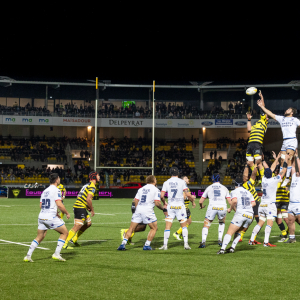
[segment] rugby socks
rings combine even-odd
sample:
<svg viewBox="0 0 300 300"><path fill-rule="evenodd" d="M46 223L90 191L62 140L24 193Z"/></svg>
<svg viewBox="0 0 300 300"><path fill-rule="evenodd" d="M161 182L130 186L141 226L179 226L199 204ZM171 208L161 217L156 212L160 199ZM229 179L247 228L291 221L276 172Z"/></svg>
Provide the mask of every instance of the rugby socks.
<svg viewBox="0 0 300 300"><path fill-rule="evenodd" d="M259 216L255 217L256 222L259 223L259 217L257 217Z"/></svg>
<svg viewBox="0 0 300 300"><path fill-rule="evenodd" d="M268 225L267 225L265 229L265 234L264 243L267 244L269 243L269 239L271 231L271 229L272 227Z"/></svg>
<svg viewBox="0 0 300 300"><path fill-rule="evenodd" d="M182 228L180 227L181 228L177 230L176 233L177 234L179 235L182 234Z"/></svg>
<svg viewBox="0 0 300 300"><path fill-rule="evenodd" d="M241 234L239 233L237 233L232 243L232 248L234 248L234 250L241 237Z"/></svg>
<svg viewBox="0 0 300 300"><path fill-rule="evenodd" d="M225 223L221 222L219 223L218 234L218 239L219 241L222 240L225 228Z"/></svg>
<svg viewBox="0 0 300 300"><path fill-rule="evenodd" d="M34 239L31 244L27 254L27 256L31 257L32 254L35 249L36 249L39 244L35 239Z"/></svg>
<svg viewBox="0 0 300 300"><path fill-rule="evenodd" d="M135 234L135 232L133 230L131 237L129 238L132 238Z"/></svg>
<svg viewBox="0 0 300 300"><path fill-rule="evenodd" d="M225 250L231 239L231 236L229 234L225 234L221 249L224 250Z"/></svg>
<svg viewBox="0 0 300 300"><path fill-rule="evenodd" d="M290 240L291 239L295 239L295 235L289 235Z"/></svg>
<svg viewBox="0 0 300 300"><path fill-rule="evenodd" d="M64 213L60 212L60 218L63 219L64 215Z"/></svg>
<svg viewBox="0 0 300 300"><path fill-rule="evenodd" d="M287 180L290 176L292 168L292 166L288 166L287 169L286 174L286 178Z"/></svg>
<svg viewBox="0 0 300 300"><path fill-rule="evenodd" d="M170 236L170 230L165 230L164 233L164 245L167 245L168 244L168 240Z"/></svg>
<svg viewBox="0 0 300 300"><path fill-rule="evenodd" d="M124 238L121 244L125 246L127 244L128 240L125 238Z"/></svg>
<svg viewBox="0 0 300 300"><path fill-rule="evenodd" d="M72 239L73 243L76 243L78 239L81 235L83 232L84 231L79 230L79 232L78 230Z"/></svg>
<svg viewBox="0 0 300 300"><path fill-rule="evenodd" d="M69 232L68 236L65 242L65 245L67 245L71 239L75 236L76 233L72 228Z"/></svg>
<svg viewBox="0 0 300 300"><path fill-rule="evenodd" d="M188 231L187 227L183 227L182 230L182 234L184 242L184 244L187 244L188 242Z"/></svg>
<svg viewBox="0 0 300 300"><path fill-rule="evenodd" d="M240 239L242 242L245 232L246 231L241 231L240 234Z"/></svg>
<svg viewBox="0 0 300 300"><path fill-rule="evenodd" d="M208 228L204 227L203 226L202 233L202 243L205 243L207 238L208 230Z"/></svg>
<svg viewBox="0 0 300 300"><path fill-rule="evenodd" d="M64 244L65 244L65 240L59 239L58 240L58 241L56 249L54 254L56 255L60 255L61 250Z"/></svg>
<svg viewBox="0 0 300 300"><path fill-rule="evenodd" d="M252 243L255 239L257 235L261 229L261 227L257 224L254 228L251 235L250 241L252 241Z"/></svg>
<svg viewBox="0 0 300 300"><path fill-rule="evenodd" d="M145 246L150 246L151 242L152 241L147 240L145 243Z"/></svg>
<svg viewBox="0 0 300 300"><path fill-rule="evenodd" d="M285 227L283 223L283 221L280 225L279 223L278 226L281 231L282 235L285 235L283 236L287 235L287 233L285 229Z"/></svg>

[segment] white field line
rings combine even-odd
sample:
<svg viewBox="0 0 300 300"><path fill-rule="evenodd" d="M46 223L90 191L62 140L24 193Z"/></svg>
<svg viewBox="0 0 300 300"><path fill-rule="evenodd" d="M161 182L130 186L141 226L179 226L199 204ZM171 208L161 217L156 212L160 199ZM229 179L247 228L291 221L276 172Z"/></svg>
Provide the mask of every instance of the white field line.
<svg viewBox="0 0 300 300"><path fill-rule="evenodd" d="M0 239L0 241L5 242L11 244L15 244L24 246L29 247L30 247L31 243L29 245L21 243L9 241ZM40 247L38 246L37 248L44 250L49 250L51 249Z"/></svg>
<svg viewBox="0 0 300 300"><path fill-rule="evenodd" d="M4 205L0 205L2 207L12 207L10 206Z"/></svg>
<svg viewBox="0 0 300 300"><path fill-rule="evenodd" d="M115 214L109 214L99 213L95 213L95 215L104 215L111 216L115 216Z"/></svg>

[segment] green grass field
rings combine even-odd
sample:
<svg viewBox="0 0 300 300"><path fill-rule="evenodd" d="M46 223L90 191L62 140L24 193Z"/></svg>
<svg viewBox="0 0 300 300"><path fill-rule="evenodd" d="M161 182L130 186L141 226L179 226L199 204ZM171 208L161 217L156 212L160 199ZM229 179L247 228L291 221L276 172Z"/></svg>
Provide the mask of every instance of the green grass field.
<svg viewBox="0 0 300 300"><path fill-rule="evenodd" d="M62 250L62 256L68 261L58 262L51 259L59 234L51 229L40 246L50 250L36 249L32 257L35 263L24 263L23 259L28 250L27 246L3 242L3 240L29 245L36 236L39 207L39 199L0 199L1 218L0 231L1 266L0 279L0 299L176 299L298 299L300 271L298 265L300 243L292 244L278 243L280 231L275 223L273 227L270 242L278 245L273 248L266 248L261 245L249 247L247 243L255 221L245 235L243 243L239 243L234 254L216 255L219 248L217 241L218 222L214 221L209 231L206 249L198 249L206 209L191 208L193 223L189 228L189 244L193 250L188 251L183 249L183 242L175 240L171 234L180 227L177 221L173 223L168 250L143 251L142 248L149 230L136 234L133 239L135 245L127 246L127 251L116 251L121 241L119 229L128 228L131 218L131 199L102 199L94 202L96 215L92 218L93 224L79 239L82 247L71 250ZM151 245L154 249L162 246L165 222L163 213L155 208L159 228L156 236ZM75 199L66 199L65 204L70 214ZM64 219L69 230L73 225L73 214L69 220ZM232 213L227 215L225 234L233 216ZM256 240L263 242L264 232L261 232Z"/></svg>

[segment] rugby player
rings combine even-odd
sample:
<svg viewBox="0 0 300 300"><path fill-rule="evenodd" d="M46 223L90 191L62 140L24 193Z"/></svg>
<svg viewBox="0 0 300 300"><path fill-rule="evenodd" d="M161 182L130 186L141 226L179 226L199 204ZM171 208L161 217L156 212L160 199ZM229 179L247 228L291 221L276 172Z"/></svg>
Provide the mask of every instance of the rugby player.
<svg viewBox="0 0 300 300"><path fill-rule="evenodd" d="M248 228L251 224L253 220L253 209L252 209L255 205L255 201L252 194L246 190L242 187L243 183L243 179L239 177L235 181L235 189L231 193L231 200L230 207L228 210L229 213L233 210L236 212L233 218L226 234L224 237L221 248L216 254L224 254L226 248L230 241L233 234L235 234L234 239L231 246L228 250L229 253L234 253L237 244L240 238L240 233L244 228Z"/></svg>
<svg viewBox="0 0 300 300"><path fill-rule="evenodd" d="M187 216L187 228L189 227L192 222L190 208L189 210L189 205L190 199L189 201L188 197L185 197L185 202L184 200ZM182 228L180 227L173 235L177 240L181 240L182 238ZM186 182L187 188L189 183L189 178L187 176L183 176L182 179ZM192 195L195 201L196 196ZM195 202L192 203L194 204L193 208L195 208ZM189 187L187 191L190 192L190 191Z"/></svg>
<svg viewBox="0 0 300 300"><path fill-rule="evenodd" d="M219 220L218 239L218 243L220 247L222 244L222 239L225 227L225 221L227 212L229 212L229 209L227 209L226 198L230 205L230 195L228 189L220 183L220 175L217 173L213 173L212 178L213 184L206 188L202 196L199 201L200 209L204 209L203 203L208 196L209 200L209 205L206 214L202 231L202 241L200 244L199 248L206 248L206 241L208 233L209 228L213 220L214 220L217 215Z"/></svg>
<svg viewBox="0 0 300 300"><path fill-rule="evenodd" d="M164 198L166 191L168 194L168 203L164 205L165 209L167 205L167 215L165 219L166 223L164 234L164 245L158 249L163 250L167 250L168 241L170 234L170 230L175 216L180 223L182 230L182 234L184 242L184 249L189 250L191 249L188 243L187 217L186 210L184 204L184 200L186 196L192 203L194 207L194 199L188 189L185 182L182 179L178 178L179 172L178 167L171 167L170 172L171 178L164 182L161 193L161 199L164 204Z"/></svg>
<svg viewBox="0 0 300 300"><path fill-rule="evenodd" d="M258 196L254 185L257 174L257 164L255 164L250 177L249 179L249 164L254 162L251 162L248 161L245 167L243 174L243 183L242 187L247 190L252 194L255 201L255 206L253 206L253 209L254 217L257 223L259 222L258 211L260 200ZM248 228L248 227L243 229L240 233L240 238L239 242L242 242L243 240L244 235ZM254 243L257 244L261 244L260 242L256 241L256 236L254 239Z"/></svg>
<svg viewBox="0 0 300 300"><path fill-rule="evenodd" d="M66 194L66 192L67 192L64 186L62 186L64 185L60 183L57 187L61 192L61 197L62 203L65 198ZM61 219L63 219L64 213L60 212L59 216L60 216Z"/></svg>
<svg viewBox="0 0 300 300"><path fill-rule="evenodd" d="M75 204L73 205L74 217L74 225L72 229L71 229L63 247L65 249L73 249L67 244L70 242L75 246L80 246L77 241L80 236L82 235L85 230L89 228L92 224L91 219L87 210L91 213L91 217L93 217L95 213L93 208L92 201L96 188L96 182L100 182L100 177L98 173L94 171L89 173L89 178L90 182L84 185L81 189L77 197Z"/></svg>
<svg viewBox="0 0 300 300"><path fill-rule="evenodd" d="M299 171L300 165L300 160L298 156L295 156L295 160L294 165L292 168L292 179L290 187L290 200L288 208L288 221L289 235L289 239L284 243L294 243L296 242L295 233L295 220L300 226L300 175Z"/></svg>
<svg viewBox="0 0 300 300"><path fill-rule="evenodd" d="M58 209L66 215L67 219L69 219L70 215L64 206L61 200L61 192L57 187L60 183L60 179L57 173L53 173L49 176L50 186L44 190L41 196L40 201L40 208L41 210L38 217L38 230L37 237L33 241L24 259L25 262L33 262L32 257L31 259L32 254L45 237L48 229L53 229L60 234L55 252L52 256L53 259L60 261L65 261L65 259L61 257L60 253L63 246L68 235L68 231L63 220L58 217Z"/></svg>
<svg viewBox="0 0 300 300"><path fill-rule="evenodd" d="M155 187L156 183L156 179L154 175L149 175L146 179L146 185L138 190L134 200L136 208L135 213L133 214L130 226L126 233L121 245L119 246L117 250L126 250L125 247L129 239L132 235L132 233L137 227L140 223L147 224L150 228L150 230L146 241L144 245L143 250L153 250L150 245L156 233L157 229L157 220L156 216L154 212L154 206L158 207L159 209L163 210L165 215L167 214L167 210L164 208L160 202L160 193L159 189Z"/></svg>
<svg viewBox="0 0 300 300"><path fill-rule="evenodd" d="M282 131L283 137L283 143L281 149L281 156L282 160L281 162L280 173L284 163L285 155L288 154L290 158L287 163L286 179L283 182L281 186L284 187L290 182L289 178L291 173L292 165L292 159L294 155L295 151L298 147L298 142L296 136L296 131L298 126L300 126L300 121L293 116L298 112L295 108L290 107L285 111L284 116L279 116L274 114L269 110L264 107L264 104L261 99L256 102L266 114L270 117L274 119L279 122Z"/></svg>
<svg viewBox="0 0 300 300"><path fill-rule="evenodd" d="M261 109L260 112L260 119L253 125L251 125L251 119L252 117L250 113L247 113L247 118L248 120L247 125L247 129L250 134L246 154L246 158L248 162L253 162L249 165L252 171L254 167L253 163L254 159L259 166L259 172L262 178L264 174L264 170L262 164L261 165L263 152L262 151L263 145L263 141L267 128L268 121L269 119L267 114ZM264 107L264 99L260 90L259 92L260 100Z"/></svg>
<svg viewBox="0 0 300 300"><path fill-rule="evenodd" d="M272 177L272 171L264 161L265 169L264 176L262 180L262 185L263 195L261 198L261 203L258 211L260 216L259 219L259 223L254 227L249 243L251 245L255 245L254 240L255 237L261 229L267 219L267 225L265 229L265 233L264 244L265 247L274 247L277 245L270 244L269 239L273 222L277 216L277 210L275 205L276 197L277 185L282 179L286 172L287 166L286 160L289 159L288 153L285 157L285 162L283 165L283 170L276 177ZM271 167L276 166L276 160Z"/></svg>

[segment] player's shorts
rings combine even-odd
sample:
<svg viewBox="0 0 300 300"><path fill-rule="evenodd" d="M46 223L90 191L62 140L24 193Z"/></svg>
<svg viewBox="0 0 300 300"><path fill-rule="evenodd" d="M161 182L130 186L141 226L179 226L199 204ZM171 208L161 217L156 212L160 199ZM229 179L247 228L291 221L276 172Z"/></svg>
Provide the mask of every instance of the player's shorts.
<svg viewBox="0 0 300 300"><path fill-rule="evenodd" d="M248 228L251 224L253 220L253 214L251 213L235 213L235 214L231 222L233 224L239 227L241 227Z"/></svg>
<svg viewBox="0 0 300 300"><path fill-rule="evenodd" d="M288 151L286 150L290 149L294 151L298 148L298 142L297 138L291 138L293 139L288 139L284 140L281 148L281 151Z"/></svg>
<svg viewBox="0 0 300 300"><path fill-rule="evenodd" d="M262 216L267 218L268 219L272 219L277 217L277 209L275 203L265 204L261 203L259 207L258 213Z"/></svg>
<svg viewBox="0 0 300 300"><path fill-rule="evenodd" d="M64 225L66 223L63 220L56 216L57 217L55 217L51 219L38 219L38 229L41 230L55 229Z"/></svg>
<svg viewBox="0 0 300 300"><path fill-rule="evenodd" d="M286 211L288 210L289 202L277 202L275 203L277 210Z"/></svg>
<svg viewBox="0 0 300 300"><path fill-rule="evenodd" d="M211 221L215 219L215 218L217 215L219 220L220 220L224 218L226 216L227 212L227 207L226 205L222 206L217 206L209 205L207 210L205 218L206 218Z"/></svg>
<svg viewBox="0 0 300 300"><path fill-rule="evenodd" d="M86 209L82 208L77 208L73 207L74 215L74 219L80 219L84 221L88 218L89 218L89 215Z"/></svg>
<svg viewBox="0 0 300 300"><path fill-rule="evenodd" d="M172 221L176 217L178 221L182 220L187 219L187 214L186 209L184 204L178 204L170 205L169 203L167 208L168 214L166 218L172 219Z"/></svg>
<svg viewBox="0 0 300 300"><path fill-rule="evenodd" d="M191 213L189 208L186 208L187 219L191 218Z"/></svg>
<svg viewBox="0 0 300 300"><path fill-rule="evenodd" d="M132 220L132 222L142 224L140 223L147 224L152 223L157 221L157 220L156 216L154 212L150 212L140 213L135 212L132 216L131 222Z"/></svg>
<svg viewBox="0 0 300 300"><path fill-rule="evenodd" d="M298 215L300 214L300 203L298 202L290 202L288 208L288 212L289 214Z"/></svg>
<svg viewBox="0 0 300 300"><path fill-rule="evenodd" d="M133 201L131 205L131 209L133 215L134 214L136 210L135 202ZM140 223L138 224L141 225L146 225L148 224Z"/></svg>
<svg viewBox="0 0 300 300"><path fill-rule="evenodd" d="M257 200L256 203L254 207L252 207L254 216L257 216L258 215L258 211L260 204Z"/></svg>
<svg viewBox="0 0 300 300"><path fill-rule="evenodd" d="M246 156L254 156L252 157L261 156L263 154L262 149L263 145L261 143L255 142L252 142L248 143L247 147Z"/></svg>

